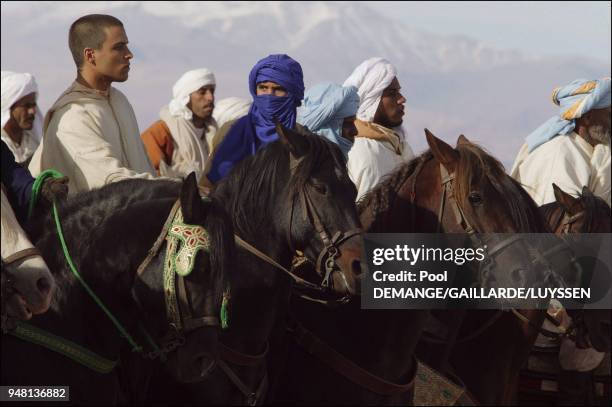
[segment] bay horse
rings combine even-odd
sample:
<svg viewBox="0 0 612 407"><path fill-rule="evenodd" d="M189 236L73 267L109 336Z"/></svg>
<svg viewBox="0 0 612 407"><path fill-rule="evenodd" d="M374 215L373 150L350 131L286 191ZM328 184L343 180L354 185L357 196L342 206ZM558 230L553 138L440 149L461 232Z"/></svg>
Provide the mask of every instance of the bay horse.
<svg viewBox="0 0 612 407"><path fill-rule="evenodd" d="M198 380L215 365L218 319L228 261L232 256L233 234L231 223L219 203L213 199L202 202L193 173L182 183L167 181L126 180L75 196L57 206L66 244L73 261L86 284L123 328L118 327L94 300L71 270L58 239L52 214L33 222L29 230L32 239L53 271L57 286L49 311L33 319L31 324L12 334L2 335L2 385L70 385L70 403L81 404L115 405L124 401L121 385L122 377L116 367L125 348L138 351L138 358L159 356L164 353L167 368L177 380L188 381ZM163 239L183 227L200 236L203 226L209 243L185 257L181 250L168 264L190 261L191 271L179 278L172 273L164 273L166 261L160 252L168 243ZM166 291L165 278L176 288L178 303L172 314L168 303L177 303L164 297ZM171 190L179 186L179 195L157 197L150 192L158 182L160 187ZM185 238L180 250L191 247ZM177 214L172 223L168 213ZM148 334L139 334L142 326ZM151 261L143 262L151 254ZM145 377L150 372L140 372Z"/></svg>
<svg viewBox="0 0 612 407"><path fill-rule="evenodd" d="M356 189L349 179L344 158L337 146L312 133L296 131L277 125L279 139L237 165L215 189L212 196L222 202L231 216L236 234L266 256L256 255L242 244L232 263L228 276L230 290L229 327L221 332L221 355L217 369L201 383L180 387L169 385L163 377L157 377L146 404L215 404L219 405L254 404L263 402L268 385L267 357L271 333L279 320L283 320L287 310L291 286L296 287L312 300L324 302L340 301L339 297L351 296L360 292L362 240L359 230L360 224L355 205ZM311 279L318 285L306 284L300 279L287 273L297 249L316 265L319 272Z"/></svg>
<svg viewBox="0 0 612 407"><path fill-rule="evenodd" d="M610 206L601 198L595 196L585 185L578 197L573 197L553 183L553 188L556 201L541 206L540 210L553 232L562 238L571 233L610 233L612 229L612 216ZM581 311L567 310L580 323L577 327L579 331L577 340L589 344L600 352L610 352L611 348L610 330L611 326L610 317L610 310L603 310L590 309ZM560 259L560 261L567 261L567 259Z"/></svg>
<svg viewBox="0 0 612 407"><path fill-rule="evenodd" d="M2 330L8 329L12 318L27 320L31 318L33 314L41 314L48 310L55 287L55 281L47 265L38 251L33 246L25 232L19 224L2 187L1 196L1 224L2 290L1 294L2 310Z"/></svg>
<svg viewBox="0 0 612 407"><path fill-rule="evenodd" d="M428 310L361 310L358 303L347 309L328 309L304 303L296 298L291 309L300 325L295 341L289 345L289 354L277 388L276 401L302 404L337 403L346 404L388 404L411 403L416 365L414 355L420 335L429 315ZM430 150L399 168L364 197L358 205L363 228L369 232L404 233L468 232L467 228L478 233L529 231L543 230L545 226L533 201L504 171L499 162L461 136L456 150L426 130L426 135ZM495 254L497 263L517 272L500 281L500 285L524 286L533 280L527 248L520 242L507 244L505 249ZM485 311L475 313L485 321L494 313ZM511 316L505 323L515 328L516 318ZM510 362L516 353L511 348L506 357ZM436 348L434 355L439 355L444 351ZM445 192L450 183L453 187L450 193ZM454 319L463 320L455 312ZM459 211L463 219L455 218ZM479 346L486 348L486 341Z"/></svg>

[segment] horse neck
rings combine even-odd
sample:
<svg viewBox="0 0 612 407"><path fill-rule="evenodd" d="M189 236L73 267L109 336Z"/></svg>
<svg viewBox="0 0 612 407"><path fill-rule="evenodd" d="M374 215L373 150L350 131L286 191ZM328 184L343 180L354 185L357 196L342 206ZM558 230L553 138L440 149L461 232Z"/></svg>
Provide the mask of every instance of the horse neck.
<svg viewBox="0 0 612 407"><path fill-rule="evenodd" d="M88 215L79 211L68 214L61 214L64 237L74 264L85 282L130 334L134 333L138 317L131 299L131 286L137 266L143 260L161 229L173 200L166 200L147 202L146 211L142 211L145 205L136 205L107 217L93 230L79 230L79 218ZM126 344L118 330L108 317L89 295L70 270L65 259L53 227L37 240L37 245L41 250L51 269L55 271L57 287L50 310L46 313L33 319L33 323L55 334L66 338L108 357L117 357L121 346ZM89 236L91 240L84 242L78 242L75 236ZM110 270L117 271L114 275L103 275ZM120 229L115 228L109 229L114 225L121 225Z"/></svg>
<svg viewBox="0 0 612 407"><path fill-rule="evenodd" d="M229 274L231 293L230 318L230 329L222 334L223 342L239 351L251 354L257 354L263 351L276 321L287 307L291 281L279 270L240 247L233 261ZM262 227L256 231L239 224L237 213L230 213L236 235L288 269L293 255L286 238L281 231L283 219L287 212L282 209L280 203L287 191L278 185L275 188L281 192L276 198L276 207L265 207L264 203L270 200L253 198L249 200L249 204L261 206L253 211L261 218L247 220ZM230 208L237 208L236 202L245 202L242 189L233 188L227 183L222 183L213 195ZM261 187L262 194L275 189L270 185ZM286 179L275 179L268 182L287 183Z"/></svg>

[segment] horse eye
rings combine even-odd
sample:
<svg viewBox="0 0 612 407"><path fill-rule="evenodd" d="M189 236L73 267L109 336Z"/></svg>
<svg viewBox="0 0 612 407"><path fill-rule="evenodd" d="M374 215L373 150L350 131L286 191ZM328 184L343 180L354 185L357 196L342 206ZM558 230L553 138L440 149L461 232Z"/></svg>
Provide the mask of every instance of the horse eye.
<svg viewBox="0 0 612 407"><path fill-rule="evenodd" d="M312 184L313 188L319 193L323 195L326 195L327 193L327 188L325 185L321 184Z"/></svg>
<svg viewBox="0 0 612 407"><path fill-rule="evenodd" d="M478 205L482 204L482 198L480 194L475 192L471 192L468 198L469 202L473 205Z"/></svg>

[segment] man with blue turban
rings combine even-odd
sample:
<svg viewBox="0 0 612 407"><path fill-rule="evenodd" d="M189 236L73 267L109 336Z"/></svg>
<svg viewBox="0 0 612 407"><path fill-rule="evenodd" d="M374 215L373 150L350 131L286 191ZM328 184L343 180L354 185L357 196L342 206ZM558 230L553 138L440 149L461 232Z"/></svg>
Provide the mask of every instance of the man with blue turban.
<svg viewBox="0 0 612 407"><path fill-rule="evenodd" d="M332 83L323 83L310 88L306 93L304 99L304 105L298 116L298 122L314 133L321 135L339 146L346 159L348 159L348 153L352 146L357 130L354 123L359 105L359 97L356 87L352 86L345 87Z"/></svg>
<svg viewBox="0 0 612 407"><path fill-rule="evenodd" d="M302 69L299 63L288 56L283 54L274 54L260 60L252 69L249 75L249 89L253 99L253 103L250 108L248 114L235 122L226 124L225 129L220 129L216 139L222 139L209 163L206 177L202 179L202 184L209 187L217 183L229 173L232 168L245 158L256 153L261 148L279 139L275 127L275 119L280 121L285 128L296 129L297 107L301 104L304 94L304 86Z"/></svg>
<svg viewBox="0 0 612 407"><path fill-rule="evenodd" d="M611 200L611 162L610 153L611 87L610 76L599 80L576 80L563 87L556 88L552 95L553 102L560 107L559 115L551 118L528 136L517 157L511 172L512 177L521 182L527 191L538 205L554 202L555 198L552 183L558 185L562 190L577 196L582 190L583 186L587 186L595 195L600 197L610 204Z"/></svg>

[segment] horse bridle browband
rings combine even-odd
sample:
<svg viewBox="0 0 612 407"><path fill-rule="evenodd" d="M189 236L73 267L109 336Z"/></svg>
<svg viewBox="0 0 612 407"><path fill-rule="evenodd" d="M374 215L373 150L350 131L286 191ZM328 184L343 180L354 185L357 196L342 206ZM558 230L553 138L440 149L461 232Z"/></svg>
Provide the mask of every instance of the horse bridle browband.
<svg viewBox="0 0 612 407"><path fill-rule="evenodd" d="M155 350L144 355L150 358L160 357L160 353L168 353L185 343L185 335L201 327L210 326L220 326L219 318L214 315L207 315L199 317L194 317L191 308L190 301L189 301L184 277L175 273L171 273L167 271L167 267L164 267L164 276L165 284L169 288L164 290L168 322L170 329L164 339L160 350ZM149 251L147 256L139 266L137 270L137 276L141 275L154 257L158 255L163 244L166 240L169 230L172 225L177 214L180 210L180 200L177 200L174 204L157 239Z"/></svg>

